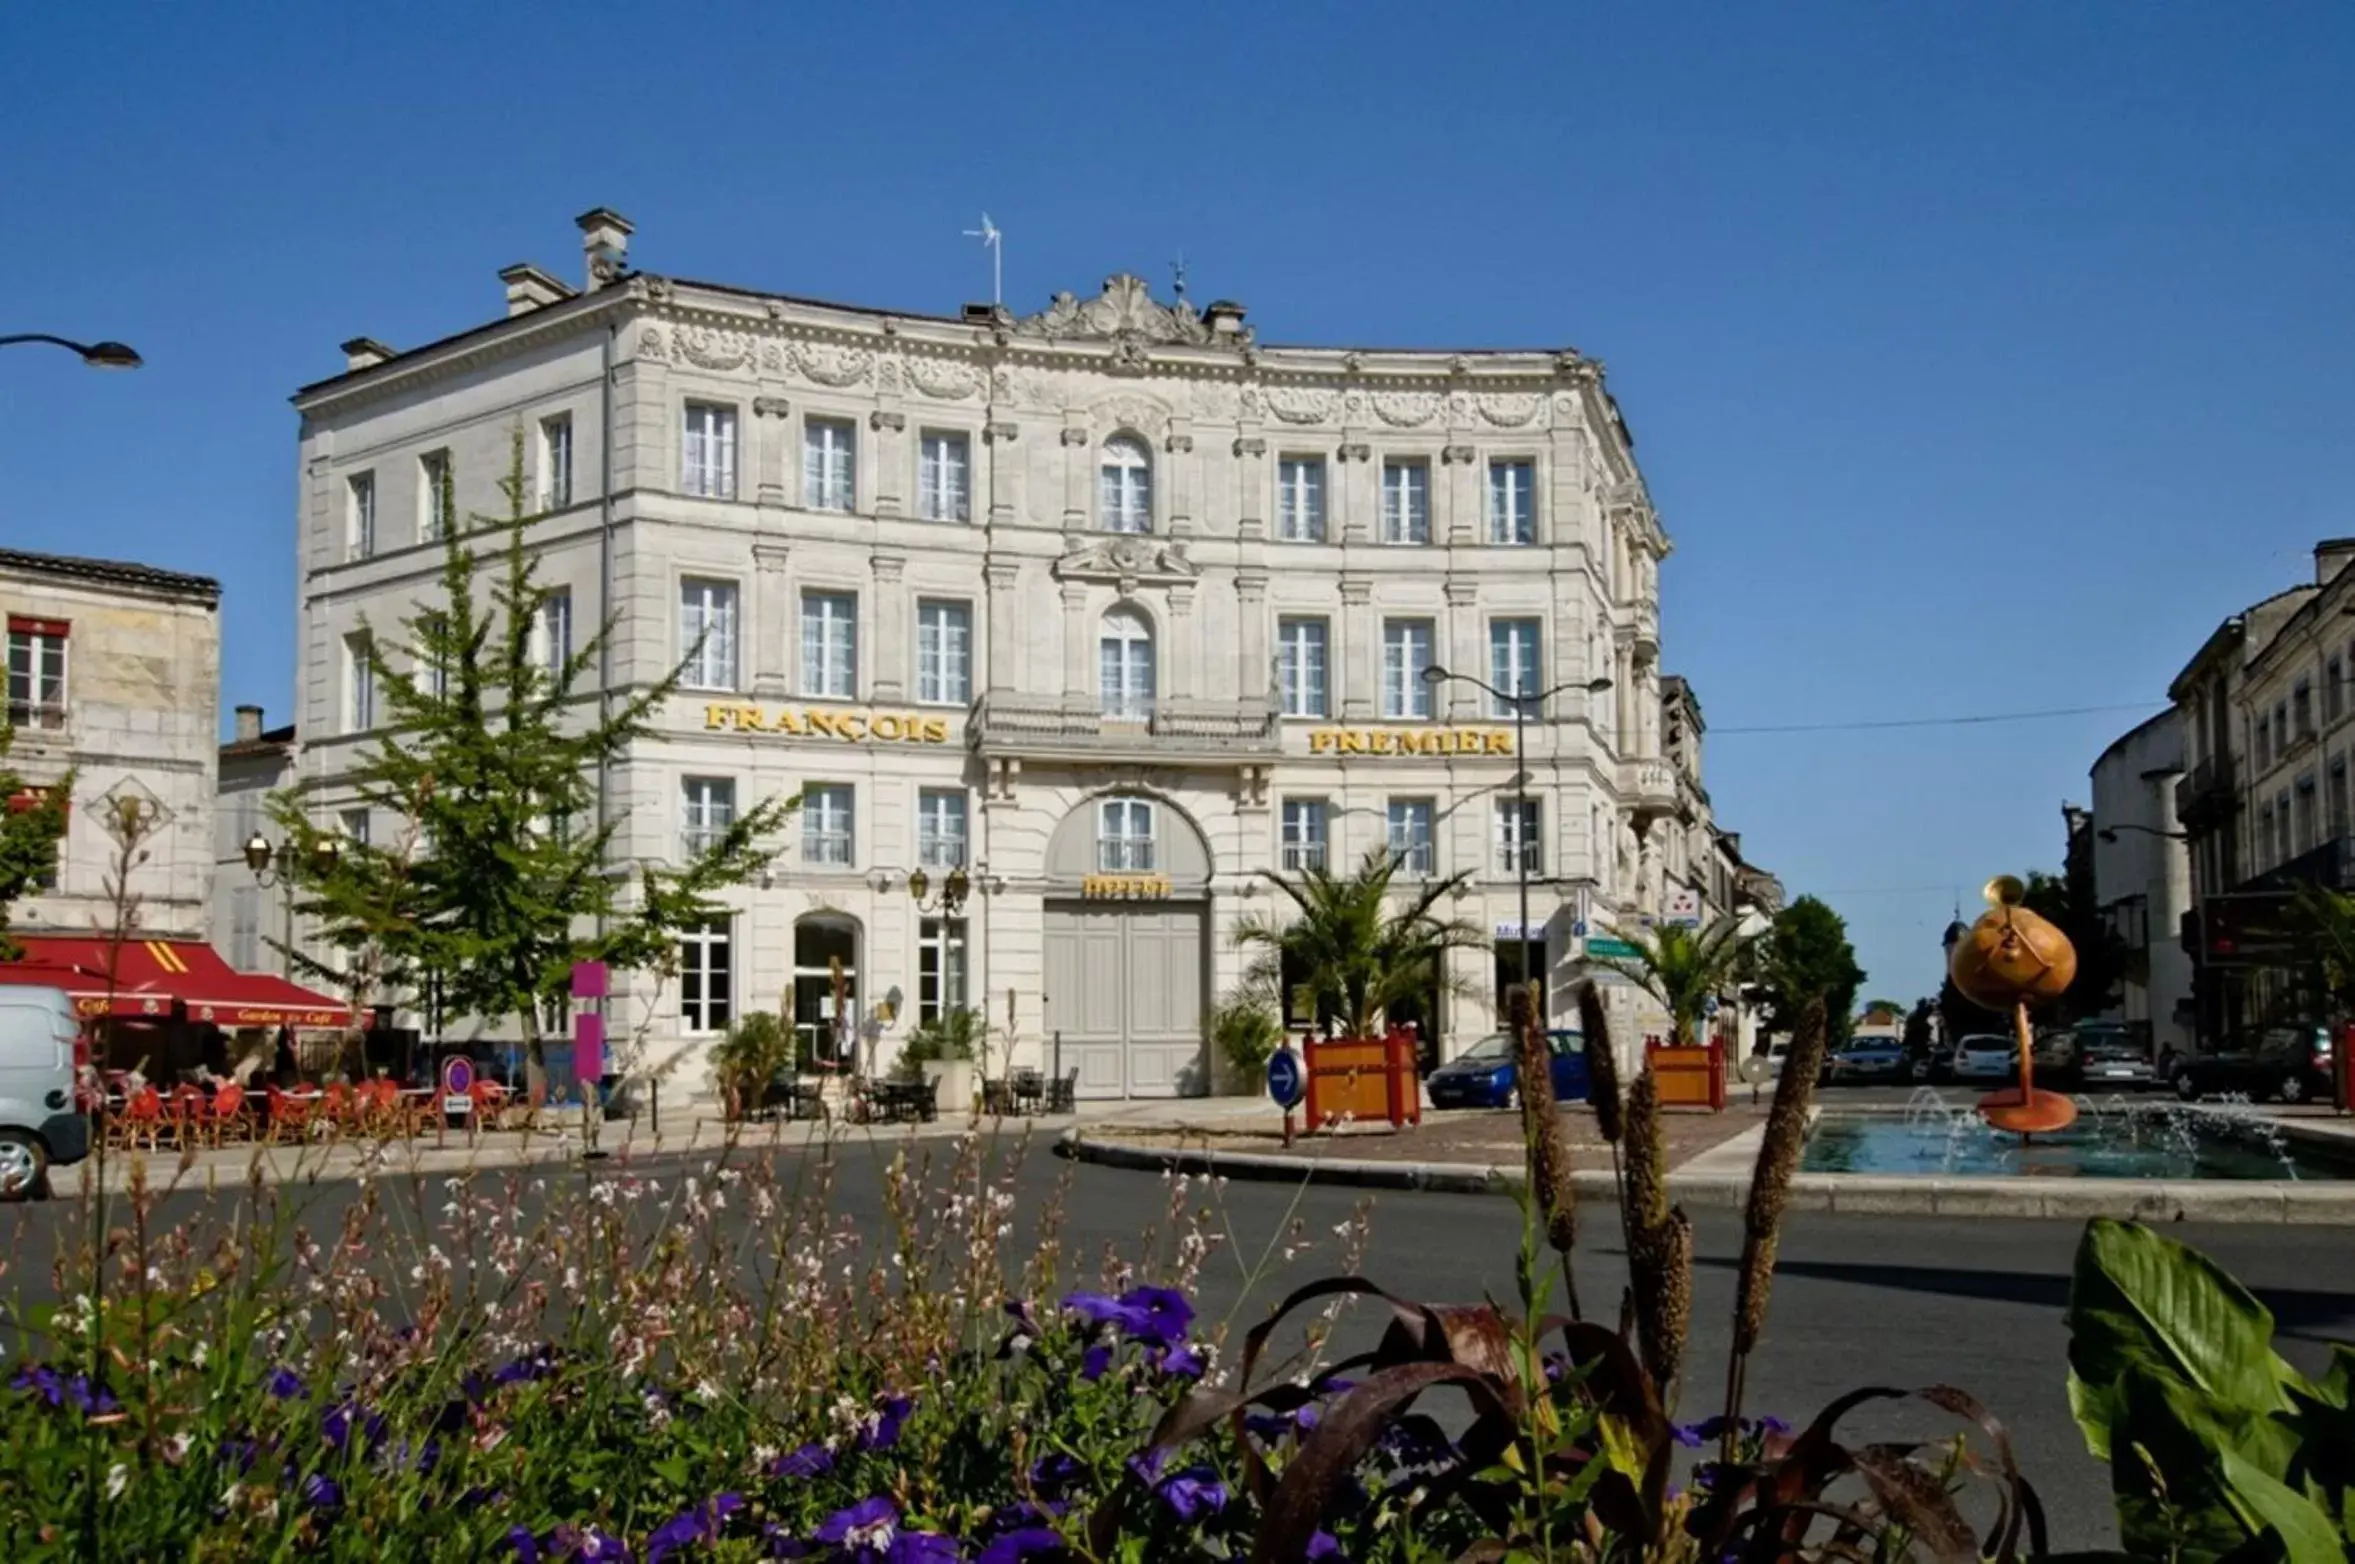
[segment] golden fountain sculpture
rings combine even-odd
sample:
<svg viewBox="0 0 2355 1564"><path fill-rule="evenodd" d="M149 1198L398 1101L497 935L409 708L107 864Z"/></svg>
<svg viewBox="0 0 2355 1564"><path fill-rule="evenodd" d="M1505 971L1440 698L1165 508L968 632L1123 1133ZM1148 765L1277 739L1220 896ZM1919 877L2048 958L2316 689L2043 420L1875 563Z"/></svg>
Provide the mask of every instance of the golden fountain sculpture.
<svg viewBox="0 0 2355 1564"><path fill-rule="evenodd" d="M1983 891L1990 907L1954 945L1949 958L1950 975L1957 988L1973 1002L1994 1012L2013 1011L2018 1049L2018 1086L1988 1093L1977 1105L1982 1118L1994 1127L2026 1135L2066 1129L2077 1117L2076 1105L2067 1094L2038 1090L2033 1081L2033 1041L2029 1018L2029 1005L2059 999L2075 978L2078 958L2069 939L2051 922L2021 904L2026 886L2008 874L1989 881Z"/></svg>

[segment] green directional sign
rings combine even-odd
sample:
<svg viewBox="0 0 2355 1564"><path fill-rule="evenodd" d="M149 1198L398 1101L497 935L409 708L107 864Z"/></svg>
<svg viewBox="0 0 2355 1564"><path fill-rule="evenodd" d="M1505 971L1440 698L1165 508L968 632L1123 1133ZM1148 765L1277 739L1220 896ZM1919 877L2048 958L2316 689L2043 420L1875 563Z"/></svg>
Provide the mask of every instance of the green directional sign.
<svg viewBox="0 0 2355 1564"><path fill-rule="evenodd" d="M1638 954L1637 948L1630 943L1620 939L1604 936L1589 936L1585 942L1586 956L1597 958L1634 959Z"/></svg>

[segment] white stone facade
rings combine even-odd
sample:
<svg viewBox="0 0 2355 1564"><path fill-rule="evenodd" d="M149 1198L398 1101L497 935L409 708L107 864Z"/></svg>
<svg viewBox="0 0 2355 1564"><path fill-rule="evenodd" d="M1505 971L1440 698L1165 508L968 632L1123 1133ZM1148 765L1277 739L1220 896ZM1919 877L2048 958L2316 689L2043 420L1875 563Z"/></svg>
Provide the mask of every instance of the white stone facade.
<svg viewBox="0 0 2355 1564"><path fill-rule="evenodd" d="M2118 1018L2133 1027L2156 1058L2192 1051L2193 962L2180 937L2183 915L2192 905L2192 866L2175 808L2176 787L2185 772L2185 743L2181 714L2171 708L2122 735L2094 762L2090 775L2094 829L2093 864L2097 901L2126 955Z"/></svg>
<svg viewBox="0 0 2355 1564"><path fill-rule="evenodd" d="M113 827L123 803L133 800L152 822L129 881L140 933L157 938L204 938L208 923L220 656L219 587L209 578L121 563L0 550L0 612L6 613L9 657L7 721L16 733L8 762L32 787L48 786L73 773L71 803L55 887L20 899L10 912L14 933L83 935L111 930L115 916L107 883L117 867L120 844Z"/></svg>
<svg viewBox="0 0 2355 1564"><path fill-rule="evenodd" d="M547 514L530 531L543 582L566 589L574 644L611 615L609 687L643 687L695 650L697 668L608 782L631 859L672 861L723 783L735 806L816 787L769 878L736 894L726 942L727 1009L824 1009L825 953L844 954L861 1014L896 988L905 1002L879 1047L886 1056L957 965L964 1003L983 1008L1020 1063L1053 1063L1053 1033L1129 1028L1126 1066L1093 1058L1083 1092L1194 1090L1207 1082L1201 1019L1240 976L1233 922L1272 903L1259 874L1309 844L1310 804L1333 865L1429 830L1428 873L1471 876L1452 911L1507 938L1519 922L1505 811L1523 765L1538 819L1531 900L1557 1023L1584 968L1576 921L1632 923L1657 909L1662 832L1681 791L1661 752L1658 565L1669 549L1598 364L1571 351L1459 353L1261 347L1233 305L1162 304L1130 276L1026 318L985 305L948 318L834 306L625 271L626 224L602 211L586 216L591 285L579 294L530 267L509 268L509 318L406 354L354 341L349 373L301 391L300 763L328 817L366 716L349 649L365 626L390 627L438 589L431 480L448 463L462 512L504 513L497 487L518 431ZM686 988L626 976L608 1030L700 1078L700 1045L718 1029ZM1081 1014L1082 946L1129 964L1106 998L1156 985L1191 1057L1165 1069L1128 1019ZM1429 661L1491 681L1522 672L1550 695L1517 752L1512 717L1463 684L1430 691L1413 672ZM1451 1049L1489 1030L1498 956L1469 955L1439 1023ZM957 960L907 886L916 869L937 889L960 857L972 878Z"/></svg>

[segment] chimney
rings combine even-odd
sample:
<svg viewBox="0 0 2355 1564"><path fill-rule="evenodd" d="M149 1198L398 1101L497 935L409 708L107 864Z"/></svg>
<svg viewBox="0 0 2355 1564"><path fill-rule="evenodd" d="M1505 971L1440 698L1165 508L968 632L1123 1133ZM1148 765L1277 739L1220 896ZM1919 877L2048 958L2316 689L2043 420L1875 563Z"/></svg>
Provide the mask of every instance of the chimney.
<svg viewBox="0 0 2355 1564"><path fill-rule="evenodd" d="M575 221L582 232L586 267L586 289L593 291L618 280L625 269L628 241L635 229L624 217L608 208L598 207L580 215Z"/></svg>
<svg viewBox="0 0 2355 1564"><path fill-rule="evenodd" d="M1203 318L1216 336L1231 338L1241 333L1246 312L1245 306L1230 300L1214 300L1203 310Z"/></svg>
<svg viewBox="0 0 2355 1564"><path fill-rule="evenodd" d="M347 372L357 372L375 367L396 356L394 350L374 339L356 336L342 344L341 349L347 358Z"/></svg>
<svg viewBox="0 0 2355 1564"><path fill-rule="evenodd" d="M498 275L505 285L506 313L511 318L576 297L575 291L544 271L528 263L517 263L501 270Z"/></svg>
<svg viewBox="0 0 2355 1564"><path fill-rule="evenodd" d="M2355 537L2321 540L2314 546L2315 578L2317 586L2328 585L2355 556Z"/></svg>
<svg viewBox="0 0 2355 1564"><path fill-rule="evenodd" d="M241 704L234 707L234 740L240 744L260 740L262 730L263 708L259 705Z"/></svg>

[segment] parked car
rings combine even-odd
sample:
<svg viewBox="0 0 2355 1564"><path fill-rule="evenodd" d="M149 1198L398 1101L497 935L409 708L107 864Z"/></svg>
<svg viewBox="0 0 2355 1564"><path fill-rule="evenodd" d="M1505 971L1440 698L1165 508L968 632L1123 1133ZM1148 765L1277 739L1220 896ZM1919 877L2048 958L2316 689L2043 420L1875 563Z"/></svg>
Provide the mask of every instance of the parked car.
<svg viewBox="0 0 2355 1564"><path fill-rule="evenodd" d="M75 1086L77 1022L71 999L61 989L31 984L0 984L0 1201L19 1201L47 1194L48 1169L81 1161L89 1152L90 1126L77 1101Z"/></svg>
<svg viewBox="0 0 2355 1564"><path fill-rule="evenodd" d="M1434 1109L1508 1107L1516 1100L1516 1050L1512 1034L1499 1032L1487 1036L1454 1059L1432 1071L1424 1083ZM1582 1035L1570 1029L1548 1032L1553 1088L1558 1101L1584 1101L1590 1091Z"/></svg>
<svg viewBox="0 0 2355 1564"><path fill-rule="evenodd" d="M2173 1081L2178 1096L2187 1101L2239 1092L2254 1100L2277 1100L2287 1103L2329 1099L2333 1089L2333 1042L2327 1026L2292 1024L2243 1030L2217 1051L2180 1058Z"/></svg>
<svg viewBox="0 0 2355 1564"><path fill-rule="evenodd" d="M1954 1078L1958 1045L1953 1042L1940 1042L1931 1048L1928 1058L1928 1079L1935 1084L1950 1081Z"/></svg>
<svg viewBox="0 0 2355 1564"><path fill-rule="evenodd" d="M1974 1034L1961 1037L1956 1047L1953 1075L1957 1081L2008 1081L2016 1071L2017 1044L2013 1038L1995 1034Z"/></svg>
<svg viewBox="0 0 2355 1564"><path fill-rule="evenodd" d="M2070 1029L2054 1029L2037 1033L2033 1042L2036 1079L2040 1084L2066 1089L2079 1081L2082 1056L2078 1034Z"/></svg>
<svg viewBox="0 0 2355 1564"><path fill-rule="evenodd" d="M1854 1038L1826 1062L1827 1079L1834 1084L1859 1083L1870 1081L1903 1081L1911 1078L1911 1065L1907 1051L1898 1040L1885 1037Z"/></svg>
<svg viewBox="0 0 2355 1564"><path fill-rule="evenodd" d="M2161 1078L2144 1048L2130 1038L2118 1036L2097 1036L2084 1041L2079 1074L2083 1084L2117 1087L2146 1087L2158 1084Z"/></svg>

